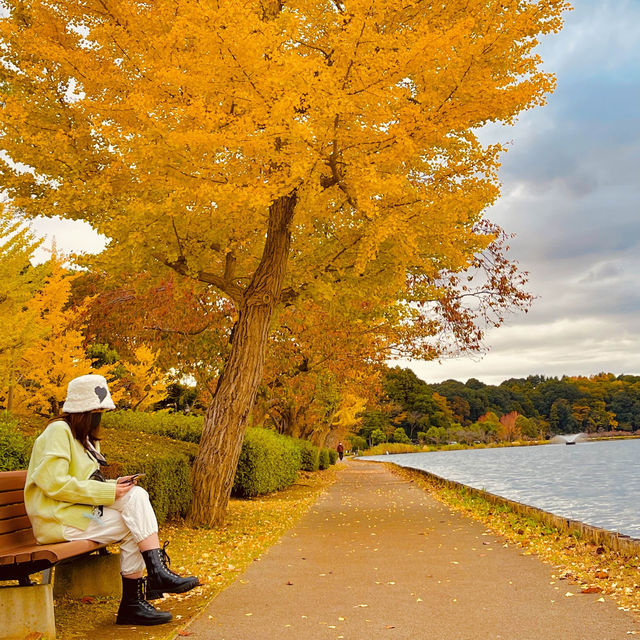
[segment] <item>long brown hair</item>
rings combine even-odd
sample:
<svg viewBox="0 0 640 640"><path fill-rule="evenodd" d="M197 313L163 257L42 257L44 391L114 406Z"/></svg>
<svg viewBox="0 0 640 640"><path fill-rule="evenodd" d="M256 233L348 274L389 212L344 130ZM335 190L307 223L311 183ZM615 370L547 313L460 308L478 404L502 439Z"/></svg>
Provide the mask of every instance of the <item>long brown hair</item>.
<svg viewBox="0 0 640 640"><path fill-rule="evenodd" d="M69 426L75 438L84 446L88 439L92 446L101 439L99 435L101 418L102 414L97 412L63 413L51 421L64 420Z"/></svg>

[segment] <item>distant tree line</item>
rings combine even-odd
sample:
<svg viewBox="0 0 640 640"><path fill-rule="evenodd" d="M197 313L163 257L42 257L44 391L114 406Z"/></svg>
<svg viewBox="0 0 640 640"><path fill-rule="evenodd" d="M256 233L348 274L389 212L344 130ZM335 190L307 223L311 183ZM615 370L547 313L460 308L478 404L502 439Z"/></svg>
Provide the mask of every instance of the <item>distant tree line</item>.
<svg viewBox="0 0 640 640"><path fill-rule="evenodd" d="M415 442L425 444L464 443L544 439L557 434L584 432L591 433L615 431L631 432L640 428L640 376L602 373L591 377L548 377L537 375L507 380L498 385L487 385L473 378L464 383L452 379L438 384L429 384L419 379L412 370L396 367L385 371L379 404L362 412L360 425L355 437L354 446L362 447L387 442Z"/></svg>

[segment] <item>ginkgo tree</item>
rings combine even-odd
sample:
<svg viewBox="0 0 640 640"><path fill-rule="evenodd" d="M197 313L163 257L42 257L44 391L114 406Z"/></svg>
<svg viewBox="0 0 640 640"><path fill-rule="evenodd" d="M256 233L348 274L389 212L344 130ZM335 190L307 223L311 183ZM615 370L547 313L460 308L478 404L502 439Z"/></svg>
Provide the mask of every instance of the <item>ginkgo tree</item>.
<svg viewBox="0 0 640 640"><path fill-rule="evenodd" d="M32 299L45 279L45 271L32 266L30 261L34 252L41 243L35 239L28 228L6 215L1 215L0 220L0 404L8 412L13 409L21 365L20 360L24 352L46 335L48 329L39 322L38 308Z"/></svg>
<svg viewBox="0 0 640 640"><path fill-rule="evenodd" d="M499 145L482 145L474 132L489 121L510 122L524 109L542 104L555 83L534 51L540 35L560 30L565 0L472 0L441 3L376 0L257 0L202 3L197 0L86 0L74 4L64 0L3 0L6 14L0 22L2 45L0 143L4 151L1 181L13 203L27 216L50 215L86 220L111 240L97 266L111 274L132 270L161 275L169 270L212 286L235 305L230 351L208 411L194 474L193 523L217 524L226 509L248 414L261 379L266 343L278 305L294 305L301 295L342 302L360 299L383 307L414 300L409 288L433 299L440 274L463 272L495 238L480 223L483 211L498 198Z"/></svg>
<svg viewBox="0 0 640 640"><path fill-rule="evenodd" d="M50 259L41 267L47 271L46 280L26 306L34 313L36 325L41 328L41 338L31 343L22 353L18 362L19 382L15 395L15 411L21 413L30 410L46 415L56 415L60 412L65 396L68 383L71 379L90 370L90 363L85 355L81 316L83 312L82 307L72 308L68 306L71 284L74 276L63 266L62 258L53 251Z"/></svg>

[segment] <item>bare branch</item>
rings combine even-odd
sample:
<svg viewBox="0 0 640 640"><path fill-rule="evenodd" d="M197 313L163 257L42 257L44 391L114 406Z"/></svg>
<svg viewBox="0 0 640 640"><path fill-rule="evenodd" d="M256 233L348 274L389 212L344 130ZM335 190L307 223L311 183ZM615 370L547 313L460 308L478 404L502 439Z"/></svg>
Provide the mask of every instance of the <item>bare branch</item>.
<svg viewBox="0 0 640 640"><path fill-rule="evenodd" d="M178 334L186 336L193 336L201 334L209 328L210 324L208 323L200 329L189 331L174 329L167 328L156 326L146 326L142 327L146 330L155 331L162 333L169 333Z"/></svg>
<svg viewBox="0 0 640 640"><path fill-rule="evenodd" d="M171 261L155 253L153 257L166 266L172 269L181 275L194 279L207 284L213 285L232 300L238 307L242 306L243 300L244 289L233 282L229 281L223 276L202 270L196 271L189 271L186 259L182 256L175 261Z"/></svg>

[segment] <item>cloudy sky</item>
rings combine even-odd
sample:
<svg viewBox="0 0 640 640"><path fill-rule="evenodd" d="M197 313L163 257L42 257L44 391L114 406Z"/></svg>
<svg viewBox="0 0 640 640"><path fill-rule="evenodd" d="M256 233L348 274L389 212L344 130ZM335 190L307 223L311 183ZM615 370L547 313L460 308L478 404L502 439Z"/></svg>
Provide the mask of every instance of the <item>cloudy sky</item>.
<svg viewBox="0 0 640 640"><path fill-rule="evenodd" d="M512 316L506 325L487 334L488 355L479 360L457 359L439 363L407 362L421 378L431 382L454 378L466 381L470 376L491 383L535 373L550 375L590 375L602 371L640 374L640 199L640 2L636 0L574 0L575 10L567 14L565 30L547 39L539 48L547 69L556 72L559 86L546 107L525 113L515 127L486 130L486 139L510 141L510 151L504 156L502 169L503 197L487 216L515 234L511 253L530 274L530 290L538 297L528 315ZM59 248L99 251L103 241L81 224L53 220L37 224L39 233L55 237Z"/></svg>
<svg viewBox="0 0 640 640"><path fill-rule="evenodd" d="M530 291L539 297L527 315L512 316L506 325L488 334L489 353L481 360L455 359L441 363L407 363L422 378L431 382L452 378L465 381L472 376L490 384L535 373L550 375L591 375L602 371L640 374L640 141L640 2L636 0L574 0L574 10L566 15L566 28L539 47L547 69L557 73L558 87L545 107L525 113L515 127L486 133L512 143L502 165L503 197L487 216L517 236L511 243L511 253L530 274Z"/></svg>

